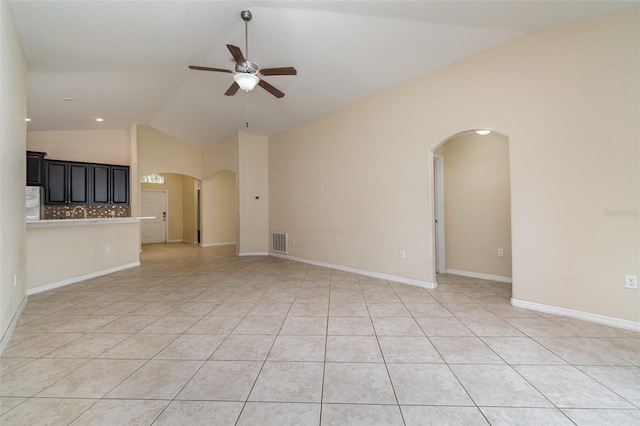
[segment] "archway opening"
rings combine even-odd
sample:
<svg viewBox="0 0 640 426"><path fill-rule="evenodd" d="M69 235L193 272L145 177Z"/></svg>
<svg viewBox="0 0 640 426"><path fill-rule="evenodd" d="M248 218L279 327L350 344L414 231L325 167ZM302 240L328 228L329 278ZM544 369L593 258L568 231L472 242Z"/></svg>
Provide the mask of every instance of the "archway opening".
<svg viewBox="0 0 640 426"><path fill-rule="evenodd" d="M204 247L230 245L237 245L239 228L238 207L237 174L229 170L220 170L205 178L202 183L201 201L201 209L202 239L200 244Z"/></svg>
<svg viewBox="0 0 640 426"><path fill-rule="evenodd" d="M169 242L183 242L197 244L199 234L198 217L199 219L198 194L202 184L200 180L187 175L175 173L156 173L163 179L152 182L140 182L140 210L142 216L156 217L152 220L146 220L142 222L142 231L141 240L142 244Z"/></svg>
<svg viewBox="0 0 640 426"><path fill-rule="evenodd" d="M509 142L506 136L496 132L481 135L474 131L465 131L448 138L433 150L434 214L435 221L434 262L436 266L436 280L440 282L455 281L456 276L508 283L512 283L511 206L509 153Z"/></svg>

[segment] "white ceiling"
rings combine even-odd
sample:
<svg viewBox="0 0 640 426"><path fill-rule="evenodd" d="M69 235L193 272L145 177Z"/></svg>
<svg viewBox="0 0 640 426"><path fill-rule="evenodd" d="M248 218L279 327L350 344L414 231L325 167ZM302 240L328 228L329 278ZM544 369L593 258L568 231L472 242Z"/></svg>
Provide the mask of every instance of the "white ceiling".
<svg viewBox="0 0 640 426"><path fill-rule="evenodd" d="M131 123L151 125L186 142L201 146L213 143L240 130L269 135L397 85L510 40L528 32L639 7L640 1L592 0L551 1L223 1L11 1L27 60L29 130L78 130L127 128ZM223 94L233 81L230 74L188 70L188 64L233 69L232 57L224 45L233 44L244 49L244 23L239 15L242 9L251 9L254 18L249 24L249 59L263 68L293 66L298 70L298 76L272 76L264 79L287 94L279 100L258 87L247 95L240 91L232 98ZM247 100L249 108L249 129L244 128ZM94 117L104 117L104 123L95 123Z"/></svg>

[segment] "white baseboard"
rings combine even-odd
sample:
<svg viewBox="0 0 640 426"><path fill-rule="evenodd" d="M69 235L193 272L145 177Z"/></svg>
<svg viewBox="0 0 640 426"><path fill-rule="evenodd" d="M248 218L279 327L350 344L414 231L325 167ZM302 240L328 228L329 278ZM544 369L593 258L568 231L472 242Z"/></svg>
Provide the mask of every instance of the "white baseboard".
<svg viewBox="0 0 640 426"><path fill-rule="evenodd" d="M631 330L636 332L640 332L640 322L627 320L581 311L533 302L511 298L511 306L557 315L569 317L600 324Z"/></svg>
<svg viewBox="0 0 640 426"><path fill-rule="evenodd" d="M27 304L28 299L25 295L18 309L14 315L6 331L0 340L0 356L4 352L11 338L14 331L21 316L23 311Z"/></svg>
<svg viewBox="0 0 640 426"><path fill-rule="evenodd" d="M235 242L223 242L221 243L211 243L201 244L201 247L208 247L221 246L234 245L237 243Z"/></svg>
<svg viewBox="0 0 640 426"><path fill-rule="evenodd" d="M428 289L433 289L437 288L437 283L430 282L392 275L371 271L354 268L346 266L333 264L311 260L283 254L280 253L270 252L269 255L275 257L281 258L328 268L357 274L371 277L420 287Z"/></svg>
<svg viewBox="0 0 640 426"><path fill-rule="evenodd" d="M460 270L447 268L446 271L447 274L451 274L463 276L467 277L476 278L494 281L508 283L512 283L512 278L510 277L489 274Z"/></svg>
<svg viewBox="0 0 640 426"><path fill-rule="evenodd" d="M182 242L185 240L179 239L174 239L172 240L167 240L167 243L173 243Z"/></svg>
<svg viewBox="0 0 640 426"><path fill-rule="evenodd" d="M105 275L127 269L138 266L140 266L140 261L114 267L67 279L47 284L26 290L26 294L27 296L36 294L57 288L63 287L70 284Z"/></svg>
<svg viewBox="0 0 640 426"><path fill-rule="evenodd" d="M269 252L245 252L241 253L238 253L238 256L265 256L269 255Z"/></svg>

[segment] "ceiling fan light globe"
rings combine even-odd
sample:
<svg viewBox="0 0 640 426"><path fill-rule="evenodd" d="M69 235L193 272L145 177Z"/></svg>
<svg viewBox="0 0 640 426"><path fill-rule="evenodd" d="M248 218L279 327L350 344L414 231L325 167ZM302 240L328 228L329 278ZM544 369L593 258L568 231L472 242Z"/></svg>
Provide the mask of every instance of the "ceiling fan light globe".
<svg viewBox="0 0 640 426"><path fill-rule="evenodd" d="M236 83L240 86L240 88L246 92L253 90L260 80L259 77L254 74L246 73L236 73L233 78Z"/></svg>

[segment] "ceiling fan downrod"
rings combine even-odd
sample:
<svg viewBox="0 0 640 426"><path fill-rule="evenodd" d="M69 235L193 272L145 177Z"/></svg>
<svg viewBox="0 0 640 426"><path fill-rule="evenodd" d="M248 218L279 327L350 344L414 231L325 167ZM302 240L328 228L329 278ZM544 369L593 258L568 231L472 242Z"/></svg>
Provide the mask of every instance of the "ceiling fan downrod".
<svg viewBox="0 0 640 426"><path fill-rule="evenodd" d="M252 15L250 11L248 10L243 10L240 15L243 20L244 20L245 24L245 50L246 58L249 58L248 41L248 22L252 19Z"/></svg>

